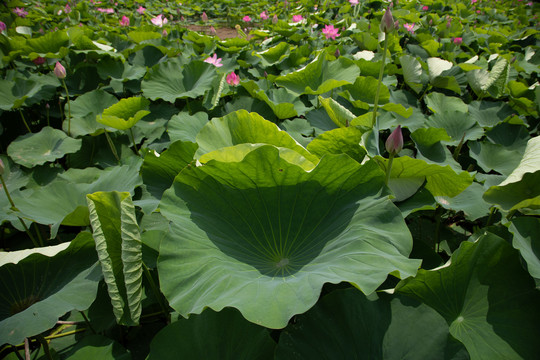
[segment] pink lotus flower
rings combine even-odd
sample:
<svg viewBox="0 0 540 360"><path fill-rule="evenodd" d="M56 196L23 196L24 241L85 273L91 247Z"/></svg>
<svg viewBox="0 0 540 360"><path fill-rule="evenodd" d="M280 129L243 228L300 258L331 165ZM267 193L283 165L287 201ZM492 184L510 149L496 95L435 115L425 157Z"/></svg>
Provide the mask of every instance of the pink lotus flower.
<svg viewBox="0 0 540 360"><path fill-rule="evenodd" d="M152 24L153 24L161 28L164 25L168 23L168 22L167 18L164 18L162 14L159 15L151 19Z"/></svg>
<svg viewBox="0 0 540 360"><path fill-rule="evenodd" d="M215 54L211 57L209 57L203 61L210 64L212 64L217 67L219 67L223 66L222 62L221 64L222 58L217 58L217 54Z"/></svg>
<svg viewBox="0 0 540 360"><path fill-rule="evenodd" d="M359 1L357 0L349 0L350 4L354 6L358 5Z"/></svg>
<svg viewBox="0 0 540 360"><path fill-rule="evenodd" d="M410 24L406 23L403 25L406 30L412 34L413 32L414 34L414 28L415 24L414 23Z"/></svg>
<svg viewBox="0 0 540 360"><path fill-rule="evenodd" d="M235 74L235 72L231 72L231 73L227 75L226 80L228 84L232 86L236 86L239 85L240 80L238 75Z"/></svg>
<svg viewBox="0 0 540 360"><path fill-rule="evenodd" d="M334 27L333 25L325 25L325 27L322 31L322 32L326 37L326 39L330 39L335 40L337 36L341 35L338 32L339 29Z"/></svg>
<svg viewBox="0 0 540 360"><path fill-rule="evenodd" d="M206 13L204 11L201 16L201 20L204 22L207 22L208 21L208 17Z"/></svg>
<svg viewBox="0 0 540 360"><path fill-rule="evenodd" d="M25 18L28 14L28 12L23 8L16 7L13 11L15 14L22 18Z"/></svg>
<svg viewBox="0 0 540 360"><path fill-rule="evenodd" d="M400 152L402 150L404 141L403 142L403 137L401 129L401 125L398 125L398 126L390 135L387 139L385 145L386 149L389 153L393 153L396 154Z"/></svg>
<svg viewBox="0 0 540 360"><path fill-rule="evenodd" d="M126 16L124 15L119 22L120 26L129 26L130 24L130 19Z"/></svg>
<svg viewBox="0 0 540 360"><path fill-rule="evenodd" d="M244 16L242 20L245 22L251 22L251 18L247 15L245 16Z"/></svg>
<svg viewBox="0 0 540 360"><path fill-rule="evenodd" d="M477 2L477 0L471 0L471 4L473 4Z"/></svg>
<svg viewBox="0 0 540 360"><path fill-rule="evenodd" d="M114 9L110 8L105 9L103 8L98 8L97 11L107 14L111 14L114 13Z"/></svg>
<svg viewBox="0 0 540 360"><path fill-rule="evenodd" d="M6 30L7 28L6 24L4 22L0 21L0 32L2 32Z"/></svg>
<svg viewBox="0 0 540 360"><path fill-rule="evenodd" d="M147 8L145 8L141 6L139 6L139 7L136 11L141 15L143 15L146 9Z"/></svg>
<svg viewBox="0 0 540 360"><path fill-rule="evenodd" d="M454 37L453 40L454 44L457 45L461 45L462 43L462 37Z"/></svg>
<svg viewBox="0 0 540 360"><path fill-rule="evenodd" d="M303 16L301 15L293 15L292 20L295 23L301 22L303 20Z"/></svg>
<svg viewBox="0 0 540 360"><path fill-rule="evenodd" d="M62 66L60 62L56 62L56 63L55 67L53 71L57 78L62 79L64 79L66 76L66 69Z"/></svg>
<svg viewBox="0 0 540 360"><path fill-rule="evenodd" d="M65 7L64 12L67 14L71 12L72 10L69 4L66 4Z"/></svg>
<svg viewBox="0 0 540 360"><path fill-rule="evenodd" d="M429 10L429 7L425 5L425 6L422 7L422 10L425 11Z"/></svg>
<svg viewBox="0 0 540 360"><path fill-rule="evenodd" d="M266 13L266 11L264 11L260 13L259 17L263 20L267 20L269 17Z"/></svg>

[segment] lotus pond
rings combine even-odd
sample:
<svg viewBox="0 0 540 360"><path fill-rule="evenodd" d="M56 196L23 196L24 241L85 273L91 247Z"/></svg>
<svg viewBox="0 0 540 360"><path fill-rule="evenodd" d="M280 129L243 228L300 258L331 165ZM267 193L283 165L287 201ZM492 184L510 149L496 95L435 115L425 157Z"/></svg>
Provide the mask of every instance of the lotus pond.
<svg viewBox="0 0 540 360"><path fill-rule="evenodd" d="M0 357L19 359L536 359L540 351L540 164L539 3L500 0L345 1L136 1L12 1L1 2L0 18Z"/></svg>

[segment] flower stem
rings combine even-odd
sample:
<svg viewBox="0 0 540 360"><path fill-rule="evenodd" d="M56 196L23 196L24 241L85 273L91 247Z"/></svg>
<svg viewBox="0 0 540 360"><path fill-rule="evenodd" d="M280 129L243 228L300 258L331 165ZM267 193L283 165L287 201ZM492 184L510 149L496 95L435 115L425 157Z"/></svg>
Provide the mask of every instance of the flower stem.
<svg viewBox="0 0 540 360"><path fill-rule="evenodd" d="M64 79L62 79L62 83L64 88L66 92L66 97L68 108L68 117L67 115L68 123L68 133L67 131L68 136L71 136L70 131L71 112L70 103L70 98L67 86Z"/></svg>
<svg viewBox="0 0 540 360"><path fill-rule="evenodd" d="M391 170L395 153L392 151L389 156L388 167L387 165L386 174L385 183L387 186L390 178Z"/></svg>
<svg viewBox="0 0 540 360"><path fill-rule="evenodd" d="M110 148L114 156L118 163L120 163L120 160L116 151L116 149L112 141L112 140L108 134L108 132L106 129L104 132L105 135Z"/></svg>
<svg viewBox="0 0 540 360"><path fill-rule="evenodd" d="M140 153L137 147L135 140L134 134L132 128L129 128L130 132L133 143L134 148L136 153L140 156Z"/></svg>
<svg viewBox="0 0 540 360"><path fill-rule="evenodd" d="M384 47L382 59L382 64L380 70L378 80L378 82L374 104L372 122L372 124L378 132L377 115L379 96L380 98L380 92L385 65L388 45L388 38L389 34L385 32ZM378 135L375 137L377 145L377 150L379 147L379 142Z"/></svg>
<svg viewBox="0 0 540 360"><path fill-rule="evenodd" d="M24 124L26 128L29 133L33 133L32 132L28 124L25 119L25 118L21 109L19 107L19 111Z"/></svg>

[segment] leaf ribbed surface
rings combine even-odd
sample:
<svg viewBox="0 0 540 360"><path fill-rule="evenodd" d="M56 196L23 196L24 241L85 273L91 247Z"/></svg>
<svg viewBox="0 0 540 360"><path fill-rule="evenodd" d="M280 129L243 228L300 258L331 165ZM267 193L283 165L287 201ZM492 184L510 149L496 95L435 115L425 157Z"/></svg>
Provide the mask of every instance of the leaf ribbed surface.
<svg viewBox="0 0 540 360"><path fill-rule="evenodd" d="M128 192L99 192L87 195L90 218L97 251L117 322L123 325L137 325L141 312L142 284L142 244L136 219L134 205Z"/></svg>
<svg viewBox="0 0 540 360"><path fill-rule="evenodd" d="M102 277L97 261L91 234L87 232L81 232L71 243L68 248L56 254L52 257L40 254L33 254L15 264L11 263L6 264L0 268L0 325L0 343L19 344L27 337L37 335L54 326L57 320L68 311L75 310L86 310L94 300L97 292L99 282Z"/></svg>
<svg viewBox="0 0 540 360"><path fill-rule="evenodd" d="M464 344L472 359L533 359L540 351L540 346L537 340L540 335L539 323L540 317L538 305L540 297L532 279L522 267L517 253L505 240L487 232L475 243L463 242L458 250L452 256L450 266L429 271L420 269L415 278L406 279L396 287L398 292L418 299L438 311L450 323L450 334Z"/></svg>
<svg viewBox="0 0 540 360"><path fill-rule="evenodd" d="M162 240L158 264L161 288L173 308L181 314L200 313L206 306L218 311L226 307L236 307L247 320L271 328L283 328L293 315L304 312L315 304L324 283L352 282L367 294L373 292L391 273L406 277L416 273L418 261L406 258L411 250L412 240L398 209L392 204L384 190L384 175L375 163L369 162L362 166L345 155L327 155L309 172L280 158L278 149L268 145L259 147L249 153L239 162L220 162L213 160L202 166L187 168L176 177L172 187L165 192L160 206L162 214L171 222L169 234Z"/></svg>

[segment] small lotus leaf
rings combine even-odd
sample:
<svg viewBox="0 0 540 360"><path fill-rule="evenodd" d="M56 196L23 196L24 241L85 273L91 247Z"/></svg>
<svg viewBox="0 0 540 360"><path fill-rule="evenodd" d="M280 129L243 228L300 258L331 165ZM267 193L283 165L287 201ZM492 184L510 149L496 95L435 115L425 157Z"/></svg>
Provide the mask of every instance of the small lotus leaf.
<svg viewBox="0 0 540 360"><path fill-rule="evenodd" d="M150 113L147 109L150 103L150 101L142 97L123 98L118 102L112 105L103 111L102 115L97 117L97 121L107 126L120 130L127 130L134 126L137 122Z"/></svg>

